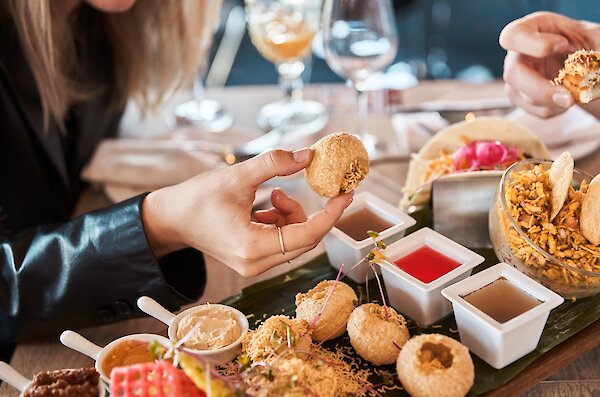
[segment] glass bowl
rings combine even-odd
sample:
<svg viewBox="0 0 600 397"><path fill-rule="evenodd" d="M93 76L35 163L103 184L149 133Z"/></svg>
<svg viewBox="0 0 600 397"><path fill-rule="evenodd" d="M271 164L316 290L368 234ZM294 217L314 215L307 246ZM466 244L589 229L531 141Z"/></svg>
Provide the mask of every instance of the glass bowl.
<svg viewBox="0 0 600 397"><path fill-rule="evenodd" d="M493 199L489 215L489 226L490 238L496 254L500 261L510 264L528 276L539 282L565 298L570 299L592 296L600 292L600 271L586 270L583 263L576 259L571 259L571 263L551 254L531 239L526 231L522 229L509 211L509 205L506 198L507 184L515 181L511 178L515 172L533 169L535 165L539 164L547 171L552 164L552 160L526 159L512 165L504 173ZM573 173L572 187L578 188L583 180L590 181L592 177L576 169ZM556 249L562 253L564 249Z"/></svg>

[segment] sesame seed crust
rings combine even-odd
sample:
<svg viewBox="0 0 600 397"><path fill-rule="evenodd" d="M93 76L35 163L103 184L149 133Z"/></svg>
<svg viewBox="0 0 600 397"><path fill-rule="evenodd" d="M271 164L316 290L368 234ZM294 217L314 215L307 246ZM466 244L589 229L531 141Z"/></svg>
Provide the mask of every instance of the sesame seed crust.
<svg viewBox="0 0 600 397"><path fill-rule="evenodd" d="M598 97L592 94L592 89L598 89L600 85L598 81L598 76L600 72L600 52L592 50L588 50L582 49L570 54L565 61L564 66L559 72L558 76L553 80L553 84L558 85L562 85L570 91L577 102L582 103L587 103Z"/></svg>

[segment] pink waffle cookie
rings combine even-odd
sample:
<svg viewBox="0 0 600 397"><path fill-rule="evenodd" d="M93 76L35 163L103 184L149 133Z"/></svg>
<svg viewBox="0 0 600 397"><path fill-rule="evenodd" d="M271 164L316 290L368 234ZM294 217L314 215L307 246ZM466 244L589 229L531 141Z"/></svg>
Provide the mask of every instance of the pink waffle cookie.
<svg viewBox="0 0 600 397"><path fill-rule="evenodd" d="M183 371L175 367L171 363L164 361L160 361L155 363L147 363L139 364L123 367L114 368L111 373L110 380L111 378L110 395L118 397L207 397L203 391L199 390Z"/></svg>

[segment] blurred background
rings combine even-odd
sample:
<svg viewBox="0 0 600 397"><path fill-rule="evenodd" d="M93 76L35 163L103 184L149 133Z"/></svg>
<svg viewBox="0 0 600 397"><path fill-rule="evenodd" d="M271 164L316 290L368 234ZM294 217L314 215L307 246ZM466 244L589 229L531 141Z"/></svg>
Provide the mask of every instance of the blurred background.
<svg viewBox="0 0 600 397"><path fill-rule="evenodd" d="M501 77L504 52L498 43L498 34L508 22L535 11L555 11L574 18L600 21L600 1L596 0L393 0L399 38L399 48L393 65L388 68L388 72L407 78L408 74L420 79L445 79L454 78L474 82L482 82ZM262 57L251 43L246 26L243 0L224 0L219 27L216 33L210 56L211 62L205 73L206 87L277 83L277 73L273 64ZM303 80L307 83L340 82L340 78L329 68L323 59L320 37L316 35L313 45L313 56L307 60Z"/></svg>

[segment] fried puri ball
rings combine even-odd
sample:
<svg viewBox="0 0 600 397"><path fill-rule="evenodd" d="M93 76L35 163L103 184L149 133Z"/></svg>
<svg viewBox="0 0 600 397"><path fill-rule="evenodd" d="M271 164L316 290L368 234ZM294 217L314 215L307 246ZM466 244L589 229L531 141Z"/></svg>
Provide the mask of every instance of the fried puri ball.
<svg viewBox="0 0 600 397"><path fill-rule="evenodd" d="M292 348L302 351L309 351L312 342L311 333L308 329L308 324L305 320L290 318L283 315L276 315L269 318L255 330L247 333L242 341L242 351L253 361L260 361L274 355L278 355L286 350L289 343ZM297 356L303 356L301 353Z"/></svg>
<svg viewBox="0 0 600 397"><path fill-rule="evenodd" d="M367 151L360 140L351 134L343 132L325 136L310 147L314 153L312 161L305 169L305 177L312 190L322 196L329 197L334 197L340 194L352 191L358 187L360 182L365 178L369 170L369 160Z"/></svg>
<svg viewBox="0 0 600 397"><path fill-rule="evenodd" d="M413 397L427 397L434 396L457 397L465 396L472 386L474 381L474 366L468 350L464 345L449 337L438 334L422 334L411 339L404 345L398 357L396 365L399 379L407 392Z"/></svg>
<svg viewBox="0 0 600 397"><path fill-rule="evenodd" d="M373 303L369 303L356 307L348 319L347 329L351 344L358 354L364 359L376 365L381 365L392 364L396 362L400 350L409 339L409 334L404 317L396 312L392 307L385 307Z"/></svg>
<svg viewBox="0 0 600 397"><path fill-rule="evenodd" d="M306 293L300 293L296 295L296 318L307 321L311 325L312 339L319 342L336 338L345 332L348 318L356 306L358 299L353 289L342 281L324 280ZM327 301L327 297L334 284L336 285Z"/></svg>

